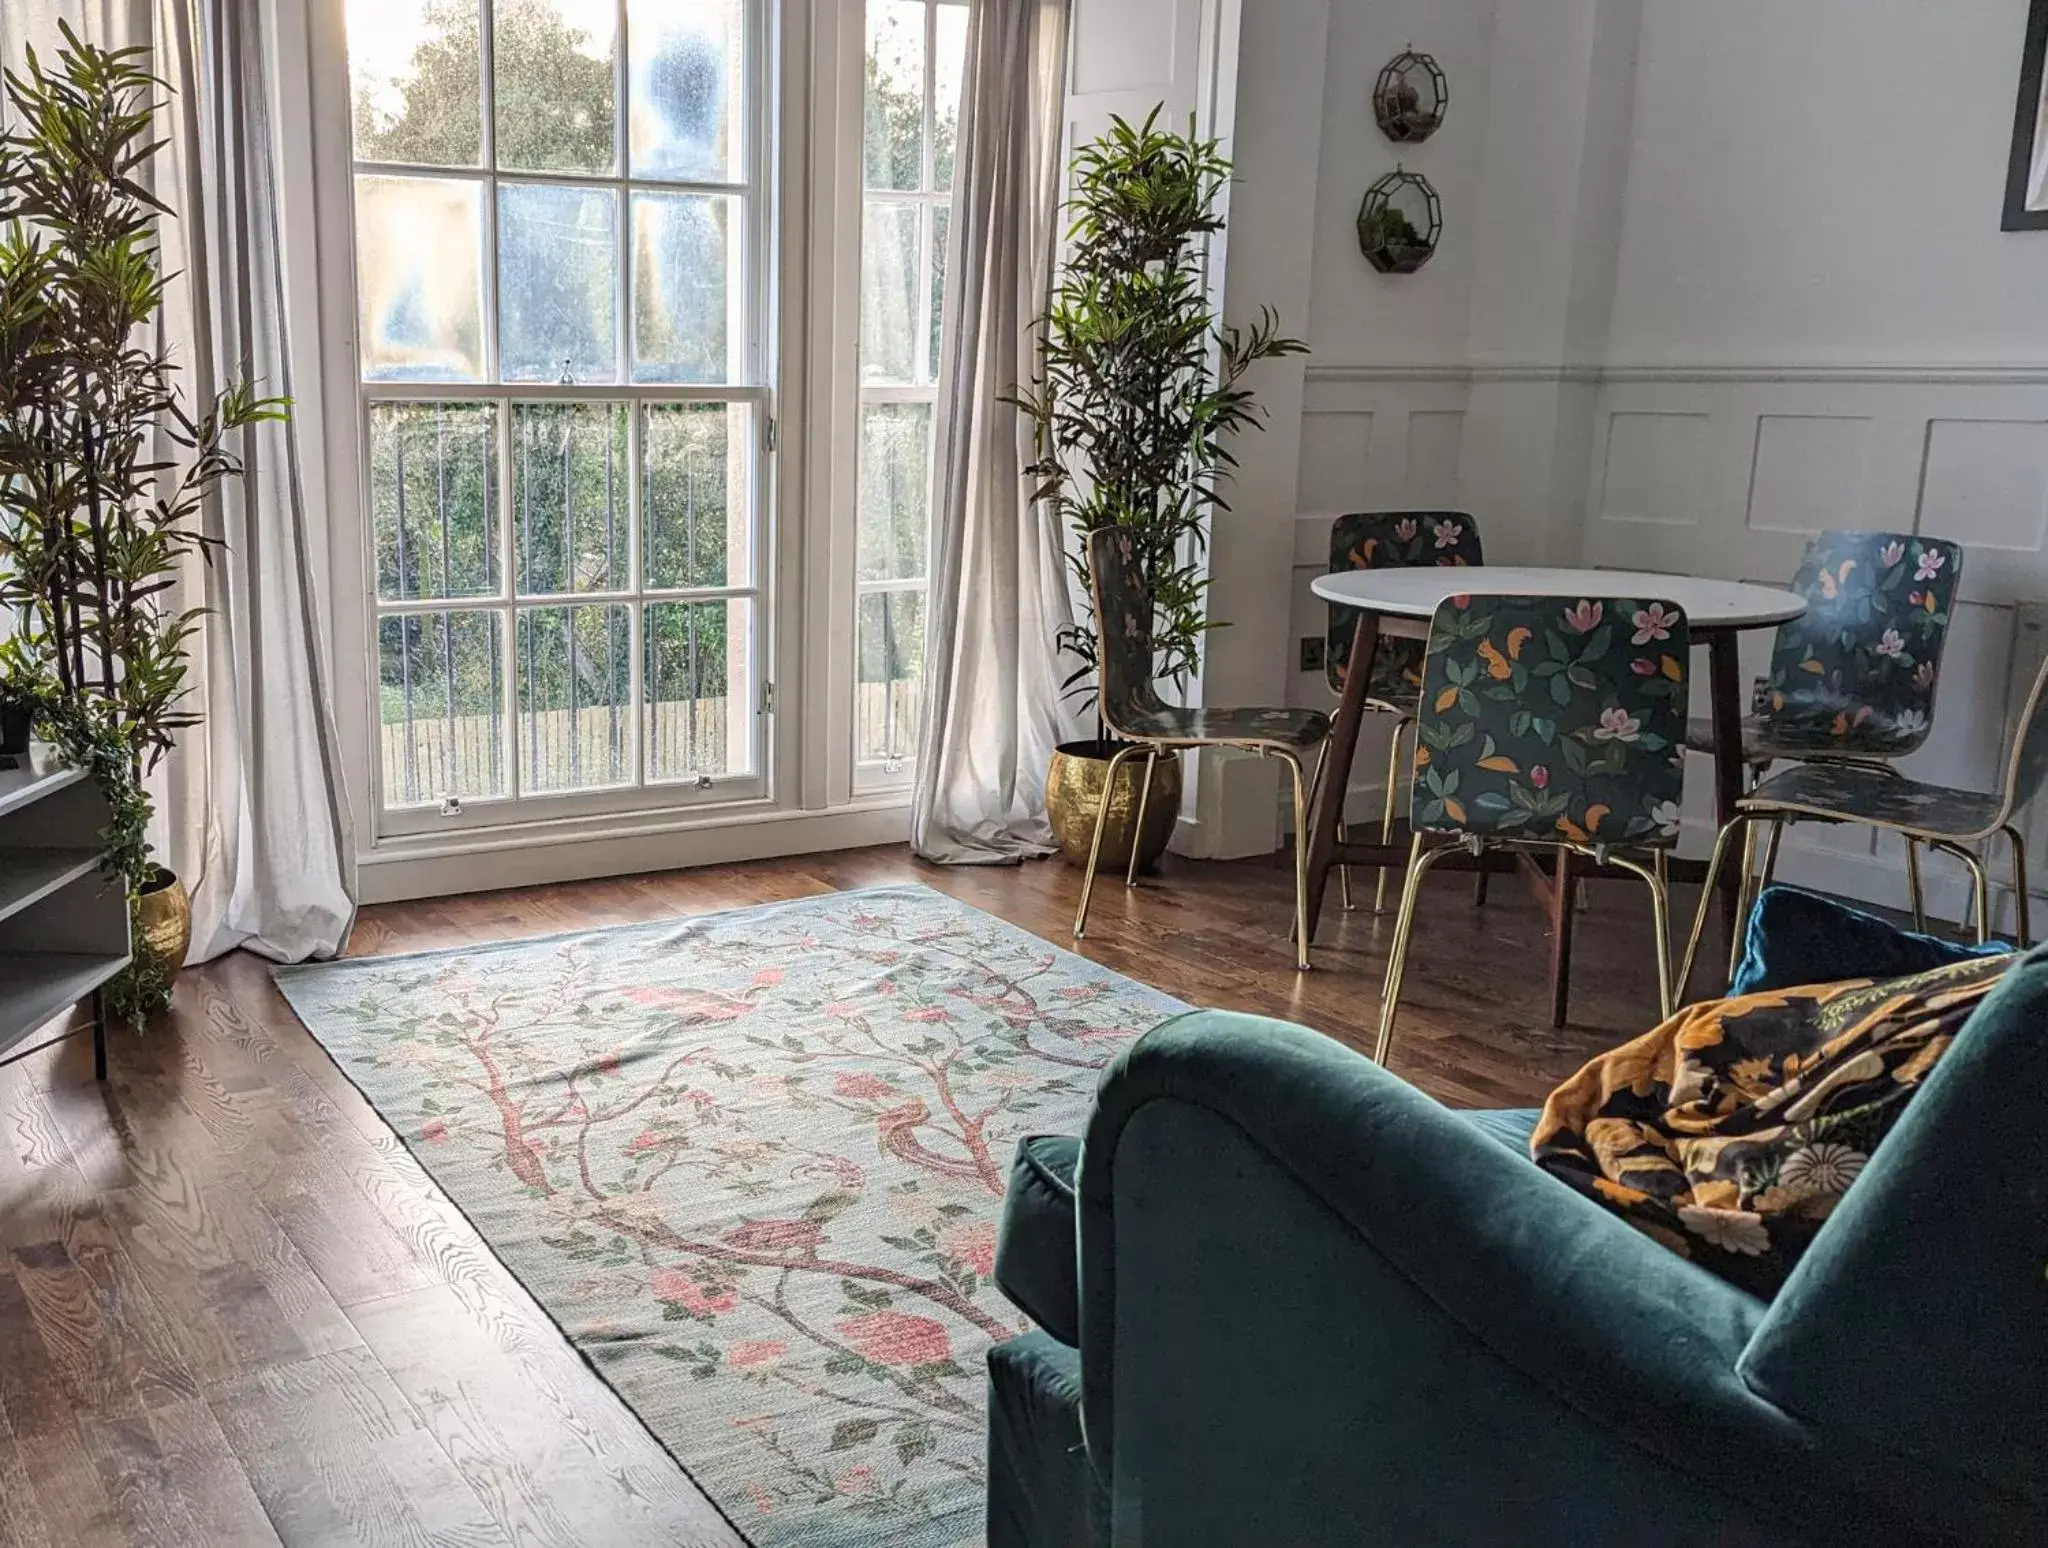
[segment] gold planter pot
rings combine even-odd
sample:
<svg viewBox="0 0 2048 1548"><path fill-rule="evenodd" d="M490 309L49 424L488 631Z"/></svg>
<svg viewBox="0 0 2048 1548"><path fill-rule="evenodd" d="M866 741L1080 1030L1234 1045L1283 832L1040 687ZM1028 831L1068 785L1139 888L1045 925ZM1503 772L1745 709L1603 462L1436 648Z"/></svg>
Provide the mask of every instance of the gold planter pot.
<svg viewBox="0 0 2048 1548"><path fill-rule="evenodd" d="M169 871L159 867L153 886L137 895L135 907L136 937L132 945L136 956L158 965L166 979L174 978L182 968L189 950L192 926L191 899L182 881Z"/></svg>
<svg viewBox="0 0 2048 1548"><path fill-rule="evenodd" d="M1131 757L1119 768L1104 828L1099 864L1104 871L1122 870L1128 865L1135 836L1141 871L1152 868L1167 848L1180 809L1182 789L1181 765L1176 753L1160 753L1154 764L1142 835L1134 833L1147 760L1142 754ZM1079 867L1087 864L1106 773L1116 744L1091 741L1062 743L1052 758L1047 777L1046 804L1051 825L1064 859Z"/></svg>

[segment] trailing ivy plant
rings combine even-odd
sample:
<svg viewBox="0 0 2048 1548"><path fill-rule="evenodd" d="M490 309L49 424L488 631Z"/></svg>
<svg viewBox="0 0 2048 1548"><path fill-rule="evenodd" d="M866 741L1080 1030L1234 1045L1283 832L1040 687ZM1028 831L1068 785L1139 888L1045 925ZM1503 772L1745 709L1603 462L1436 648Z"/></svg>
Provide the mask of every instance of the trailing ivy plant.
<svg viewBox="0 0 2048 1548"><path fill-rule="evenodd" d="M1202 634L1222 624L1207 614L1205 549L1210 518L1229 507L1220 490L1235 466L1230 438L1263 422L1244 377L1258 361L1307 352L1304 343L1280 334L1277 315L1268 307L1248 329L1221 325L1209 298L1206 263L1209 238L1225 228L1217 207L1232 170L1213 140L1161 130L1156 107L1138 126L1121 119L1073 156L1067 258L1039 331L1036 385L1013 398L1035 426L1034 498L1047 503L1069 535L1065 550L1084 597L1091 597L1085 534L1106 525L1129 529L1153 599L1156 678L1181 687L1198 666ZM1055 644L1078 662L1065 687L1092 698L1097 652L1092 627L1085 623L1063 632Z"/></svg>
<svg viewBox="0 0 2048 1548"><path fill-rule="evenodd" d="M156 876L146 837L151 810L143 779L197 716L184 709L190 646L201 612L171 604L178 573L191 555L209 561L216 541L199 530L200 507L214 486L242 471L231 440L250 425L286 416L286 400L260 396L244 377L195 414L186 408L169 352L153 328L164 301L156 228L174 214L147 186L151 160L163 144L151 135L164 83L147 72L143 47L108 51L84 42L66 25L53 70L28 50L24 68L4 75L12 129L0 137L0 606L17 636L0 666L11 694L37 704L39 731L99 783L113 814L104 867L135 898ZM115 988L114 1001L135 1021L168 1000L168 985L135 977Z"/></svg>

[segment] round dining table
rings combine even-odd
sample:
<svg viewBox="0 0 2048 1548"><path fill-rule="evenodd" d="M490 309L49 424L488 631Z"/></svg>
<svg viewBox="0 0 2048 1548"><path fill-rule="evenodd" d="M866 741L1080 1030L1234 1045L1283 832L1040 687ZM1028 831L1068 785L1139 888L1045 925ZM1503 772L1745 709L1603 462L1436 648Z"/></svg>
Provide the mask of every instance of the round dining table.
<svg viewBox="0 0 2048 1548"><path fill-rule="evenodd" d="M1796 593L1775 587L1703 577L1604 569L1497 566L1415 567L1336 571L1314 579L1311 590L1326 602L1358 610L1345 679L1311 825L1307 917L1312 940L1333 865L1404 868L1406 845L1339 843L1344 801L1366 708L1367 669L1380 636L1425 637L1429 618L1446 598L1464 595L1536 595L1562 598L1625 597L1670 602L1685 611L1694 645L1708 650L1717 822L1726 823L1743 791L1742 726L1744 703L1737 639L1744 630L1772 627L1801 615L1808 604ZM1552 918L1552 1021L1564 1022L1570 958L1571 890L1568 859L1563 853L1546 876L1524 857L1524 863ZM1734 929L1735 894L1732 885L1722 893L1726 928ZM1471 861L1484 878L1486 857ZM1675 865L1674 878L1690 879Z"/></svg>

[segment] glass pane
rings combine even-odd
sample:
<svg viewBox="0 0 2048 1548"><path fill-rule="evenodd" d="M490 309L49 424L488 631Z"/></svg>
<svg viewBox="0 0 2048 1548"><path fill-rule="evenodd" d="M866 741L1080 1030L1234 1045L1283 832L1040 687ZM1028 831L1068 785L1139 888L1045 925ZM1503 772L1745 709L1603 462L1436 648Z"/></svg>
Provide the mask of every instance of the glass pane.
<svg viewBox="0 0 2048 1548"><path fill-rule="evenodd" d="M924 596L920 590L869 594L859 598L856 697L856 759L865 762L896 763L912 754L919 731L920 693L924 637Z"/></svg>
<svg viewBox="0 0 2048 1548"><path fill-rule="evenodd" d="M482 189L479 183L459 180L365 175L356 178L356 231L363 376L370 380L477 380L483 376L482 313Z"/></svg>
<svg viewBox="0 0 2048 1548"><path fill-rule="evenodd" d="M521 609L517 617L518 720L516 725L521 789L536 793L616 785L630 780L632 752L630 709L630 624L626 605L618 604Z"/></svg>
<svg viewBox="0 0 2048 1548"><path fill-rule="evenodd" d="M493 52L497 163L501 168L598 173L611 173L616 167L615 73L617 18L616 0L493 0Z"/></svg>
<svg viewBox="0 0 2048 1548"><path fill-rule="evenodd" d="M868 0L864 150L865 183L869 188L915 190L923 186L922 158L925 108L925 6L922 0Z"/></svg>
<svg viewBox="0 0 2048 1548"><path fill-rule="evenodd" d="M952 184L966 46L968 7L963 4L942 3L936 7L934 57L934 187L948 190Z"/></svg>
<svg viewBox="0 0 2048 1548"><path fill-rule="evenodd" d="M438 165L476 166L481 158L481 81L479 15L476 0L453 0L423 7L417 0L347 0L346 18L356 156L362 159Z"/></svg>
<svg viewBox="0 0 2048 1548"><path fill-rule="evenodd" d="M709 385L739 380L744 375L739 354L744 337L743 287L728 287L728 274L744 272L738 200L728 196L635 193L633 201L634 263L634 381Z"/></svg>
<svg viewBox="0 0 2048 1548"><path fill-rule="evenodd" d="M871 199L866 202L863 230L861 321L861 380L878 384L910 384L920 351L921 332L917 301L919 274L920 212L917 203Z"/></svg>
<svg viewBox="0 0 2048 1548"><path fill-rule="evenodd" d="M630 151L633 176L698 181L744 181L745 32L740 0L629 0L628 15L630 74Z"/></svg>
<svg viewBox="0 0 2048 1548"><path fill-rule="evenodd" d="M605 382L617 380L617 201L610 191L550 185L502 184L498 190L501 377L506 380Z"/></svg>
<svg viewBox="0 0 2048 1548"><path fill-rule="evenodd" d="M376 536L378 597L388 600L494 595L498 592L495 516L498 505L497 410L482 404L381 402L370 406L370 503Z"/></svg>
<svg viewBox="0 0 2048 1548"><path fill-rule="evenodd" d="M930 476L931 405L922 403L869 404L862 408L858 552L859 578L864 581L918 578L924 576Z"/></svg>
<svg viewBox="0 0 2048 1548"><path fill-rule="evenodd" d="M624 589L627 584L629 549L627 409L623 403L523 403L513 405L513 507L516 586L525 595Z"/></svg>
<svg viewBox="0 0 2048 1548"><path fill-rule="evenodd" d="M752 772L754 760L753 679L751 669L752 603L744 598L704 602L648 604L645 611L646 645L644 686L646 698L647 778L653 782Z"/></svg>
<svg viewBox="0 0 2048 1548"><path fill-rule="evenodd" d="M933 229L931 247L931 288L928 321L928 357L925 365L926 381L934 382L938 380L941 341L949 215L949 208L935 205L932 209Z"/></svg>
<svg viewBox="0 0 2048 1548"><path fill-rule="evenodd" d="M452 611L382 618L378 626L380 653L380 731L384 802L387 808L435 803L444 797L501 797L506 791L502 729L503 659L497 614L479 611Z"/></svg>
<svg viewBox="0 0 2048 1548"><path fill-rule="evenodd" d="M645 411L642 452L645 474L643 497L645 585L655 589L737 586L750 584L750 507L747 484L752 415L746 404L695 403L648 406Z"/></svg>

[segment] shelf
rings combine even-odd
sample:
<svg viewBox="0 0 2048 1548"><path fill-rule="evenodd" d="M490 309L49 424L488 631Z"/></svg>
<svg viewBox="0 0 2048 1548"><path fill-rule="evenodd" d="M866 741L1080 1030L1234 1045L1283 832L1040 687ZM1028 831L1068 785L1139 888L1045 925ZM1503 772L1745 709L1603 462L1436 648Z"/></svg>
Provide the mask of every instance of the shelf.
<svg viewBox="0 0 2048 1548"><path fill-rule="evenodd" d="M64 1012L119 973L131 960L128 955L44 953L0 955L0 1052Z"/></svg>
<svg viewBox="0 0 2048 1548"><path fill-rule="evenodd" d="M23 769L0 770L0 816L31 803L86 777L81 770L74 769Z"/></svg>
<svg viewBox="0 0 2048 1548"><path fill-rule="evenodd" d="M97 851L75 848L28 849L0 851L0 921L5 919L74 881L98 870L100 857Z"/></svg>

